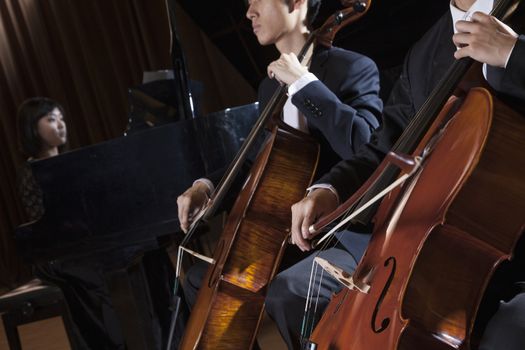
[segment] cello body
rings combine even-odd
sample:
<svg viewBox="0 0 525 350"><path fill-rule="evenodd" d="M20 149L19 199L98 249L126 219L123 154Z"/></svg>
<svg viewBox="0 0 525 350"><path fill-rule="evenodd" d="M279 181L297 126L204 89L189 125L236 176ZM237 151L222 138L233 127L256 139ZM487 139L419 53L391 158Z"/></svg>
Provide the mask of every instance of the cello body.
<svg viewBox="0 0 525 350"><path fill-rule="evenodd" d="M501 263L512 258L515 247L525 228L525 122L525 118L496 99L485 88L473 88L462 102L453 96L436 119L413 155L419 155L426 148L430 151L418 172L400 188L392 192L383 200L375 217L374 230L370 243L353 276L354 280L371 285L368 294L345 288L332 299L310 339L320 349L382 350L389 349L425 349L434 350L471 349L471 336L481 300L493 274Z"/></svg>
<svg viewBox="0 0 525 350"><path fill-rule="evenodd" d="M282 128L275 126L271 136L260 153L230 213L214 254L215 263L208 270L199 292L182 340L179 349L251 349L255 341L255 337L262 315L267 285L276 272L288 240L290 223L290 206L304 197L305 190L311 182L316 169L319 153L319 147L316 141L308 135L281 124Z"/></svg>

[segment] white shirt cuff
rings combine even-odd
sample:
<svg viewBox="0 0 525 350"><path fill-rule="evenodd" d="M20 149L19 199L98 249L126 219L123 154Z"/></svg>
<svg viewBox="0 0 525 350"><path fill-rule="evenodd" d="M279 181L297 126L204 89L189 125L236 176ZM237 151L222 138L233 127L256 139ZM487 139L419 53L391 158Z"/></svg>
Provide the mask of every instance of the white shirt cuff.
<svg viewBox="0 0 525 350"><path fill-rule="evenodd" d="M318 79L313 73L309 72L308 72L304 74L298 79L296 81L289 85L288 90L288 96L291 97L297 92L303 88L308 84L311 82L318 80Z"/></svg>
<svg viewBox="0 0 525 350"><path fill-rule="evenodd" d="M336 196L337 202L339 205L340 203L340 199L337 191L332 185L325 183L327 184L316 184L311 186L307 188L307 195L309 195L313 190L318 189L320 188L329 190L330 191Z"/></svg>
<svg viewBox="0 0 525 350"><path fill-rule="evenodd" d="M196 183L201 182L205 184L208 188L209 192L207 193L209 197L214 191L214 185L209 179L205 178L200 178L196 180L195 180L192 185L195 185Z"/></svg>

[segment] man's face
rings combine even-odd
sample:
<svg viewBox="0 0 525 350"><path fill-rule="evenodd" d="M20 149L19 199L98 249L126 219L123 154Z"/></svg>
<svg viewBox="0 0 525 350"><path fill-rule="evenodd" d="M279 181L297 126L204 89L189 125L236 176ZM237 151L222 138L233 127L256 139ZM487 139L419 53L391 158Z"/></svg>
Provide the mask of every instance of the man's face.
<svg viewBox="0 0 525 350"><path fill-rule="evenodd" d="M290 12L291 9L287 1L281 0L248 0L249 7L246 14L247 18L251 20L254 33L261 45L265 45L274 44L287 33L293 29L296 24L297 11Z"/></svg>

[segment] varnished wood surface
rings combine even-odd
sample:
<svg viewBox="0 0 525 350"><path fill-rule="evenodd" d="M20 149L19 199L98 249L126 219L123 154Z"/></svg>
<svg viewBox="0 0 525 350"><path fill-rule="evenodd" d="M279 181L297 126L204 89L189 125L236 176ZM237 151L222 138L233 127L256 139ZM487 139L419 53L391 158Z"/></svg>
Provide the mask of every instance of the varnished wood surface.
<svg viewBox="0 0 525 350"><path fill-rule="evenodd" d="M525 129L523 117L491 97L488 91L478 88L470 91L464 103L443 131L425 162L423 170L401 193L398 188L384 200L376 216L375 230L367 250L354 274L355 279L371 284L369 295L345 290L332 299L312 337L319 349L362 349L366 350L401 349L457 349L468 350L477 340L471 338L479 304L489 281L499 264L510 258L523 229L523 213L525 209L525 192L522 171L525 164L523 136Z"/></svg>
<svg viewBox="0 0 525 350"><path fill-rule="evenodd" d="M253 347L262 316L266 286L275 274L285 248L290 225L290 206L303 198L305 190L311 182L318 159L319 146L309 138L296 135L297 131L279 129L274 132L260 153L230 213L214 254L216 264L210 267L204 279L181 342L180 349L238 350Z"/></svg>

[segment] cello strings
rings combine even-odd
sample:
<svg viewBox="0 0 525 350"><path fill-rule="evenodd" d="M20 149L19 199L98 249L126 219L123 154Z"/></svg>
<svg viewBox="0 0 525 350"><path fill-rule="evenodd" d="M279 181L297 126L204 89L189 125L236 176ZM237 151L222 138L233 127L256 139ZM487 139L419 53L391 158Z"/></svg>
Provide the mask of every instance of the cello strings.
<svg viewBox="0 0 525 350"><path fill-rule="evenodd" d="M310 328L308 325L310 323L312 299L312 290L315 283L314 280L317 273L318 268L318 264L314 261L312 264L306 299L303 317L301 328L301 339L307 340L311 334L307 333L307 329Z"/></svg>
<svg viewBox="0 0 525 350"><path fill-rule="evenodd" d="M303 320L303 328L301 333L302 333L306 330L306 326L305 322L308 322L309 311L311 307L312 299L312 290L314 283L314 277L317 273L317 264L313 263L311 269L310 277L307 294L307 299L305 305Z"/></svg>
<svg viewBox="0 0 525 350"><path fill-rule="evenodd" d="M310 335L313 331L313 330L317 313L318 305L320 294L320 292L323 280L324 274L324 269L321 269L320 277L319 280L319 284L316 298L315 299L315 306L313 312L312 319L310 325L309 333Z"/></svg>
<svg viewBox="0 0 525 350"><path fill-rule="evenodd" d="M316 279L316 277L319 273L318 263L314 262L312 265L311 273L311 277L307 296L301 330L301 342L309 341L308 340L314 328L317 309L320 292L324 275L324 271L322 268L320 271L319 282L311 282ZM315 298L312 297L315 286L316 283L318 283L317 294ZM315 299L315 305L313 308L312 306Z"/></svg>

